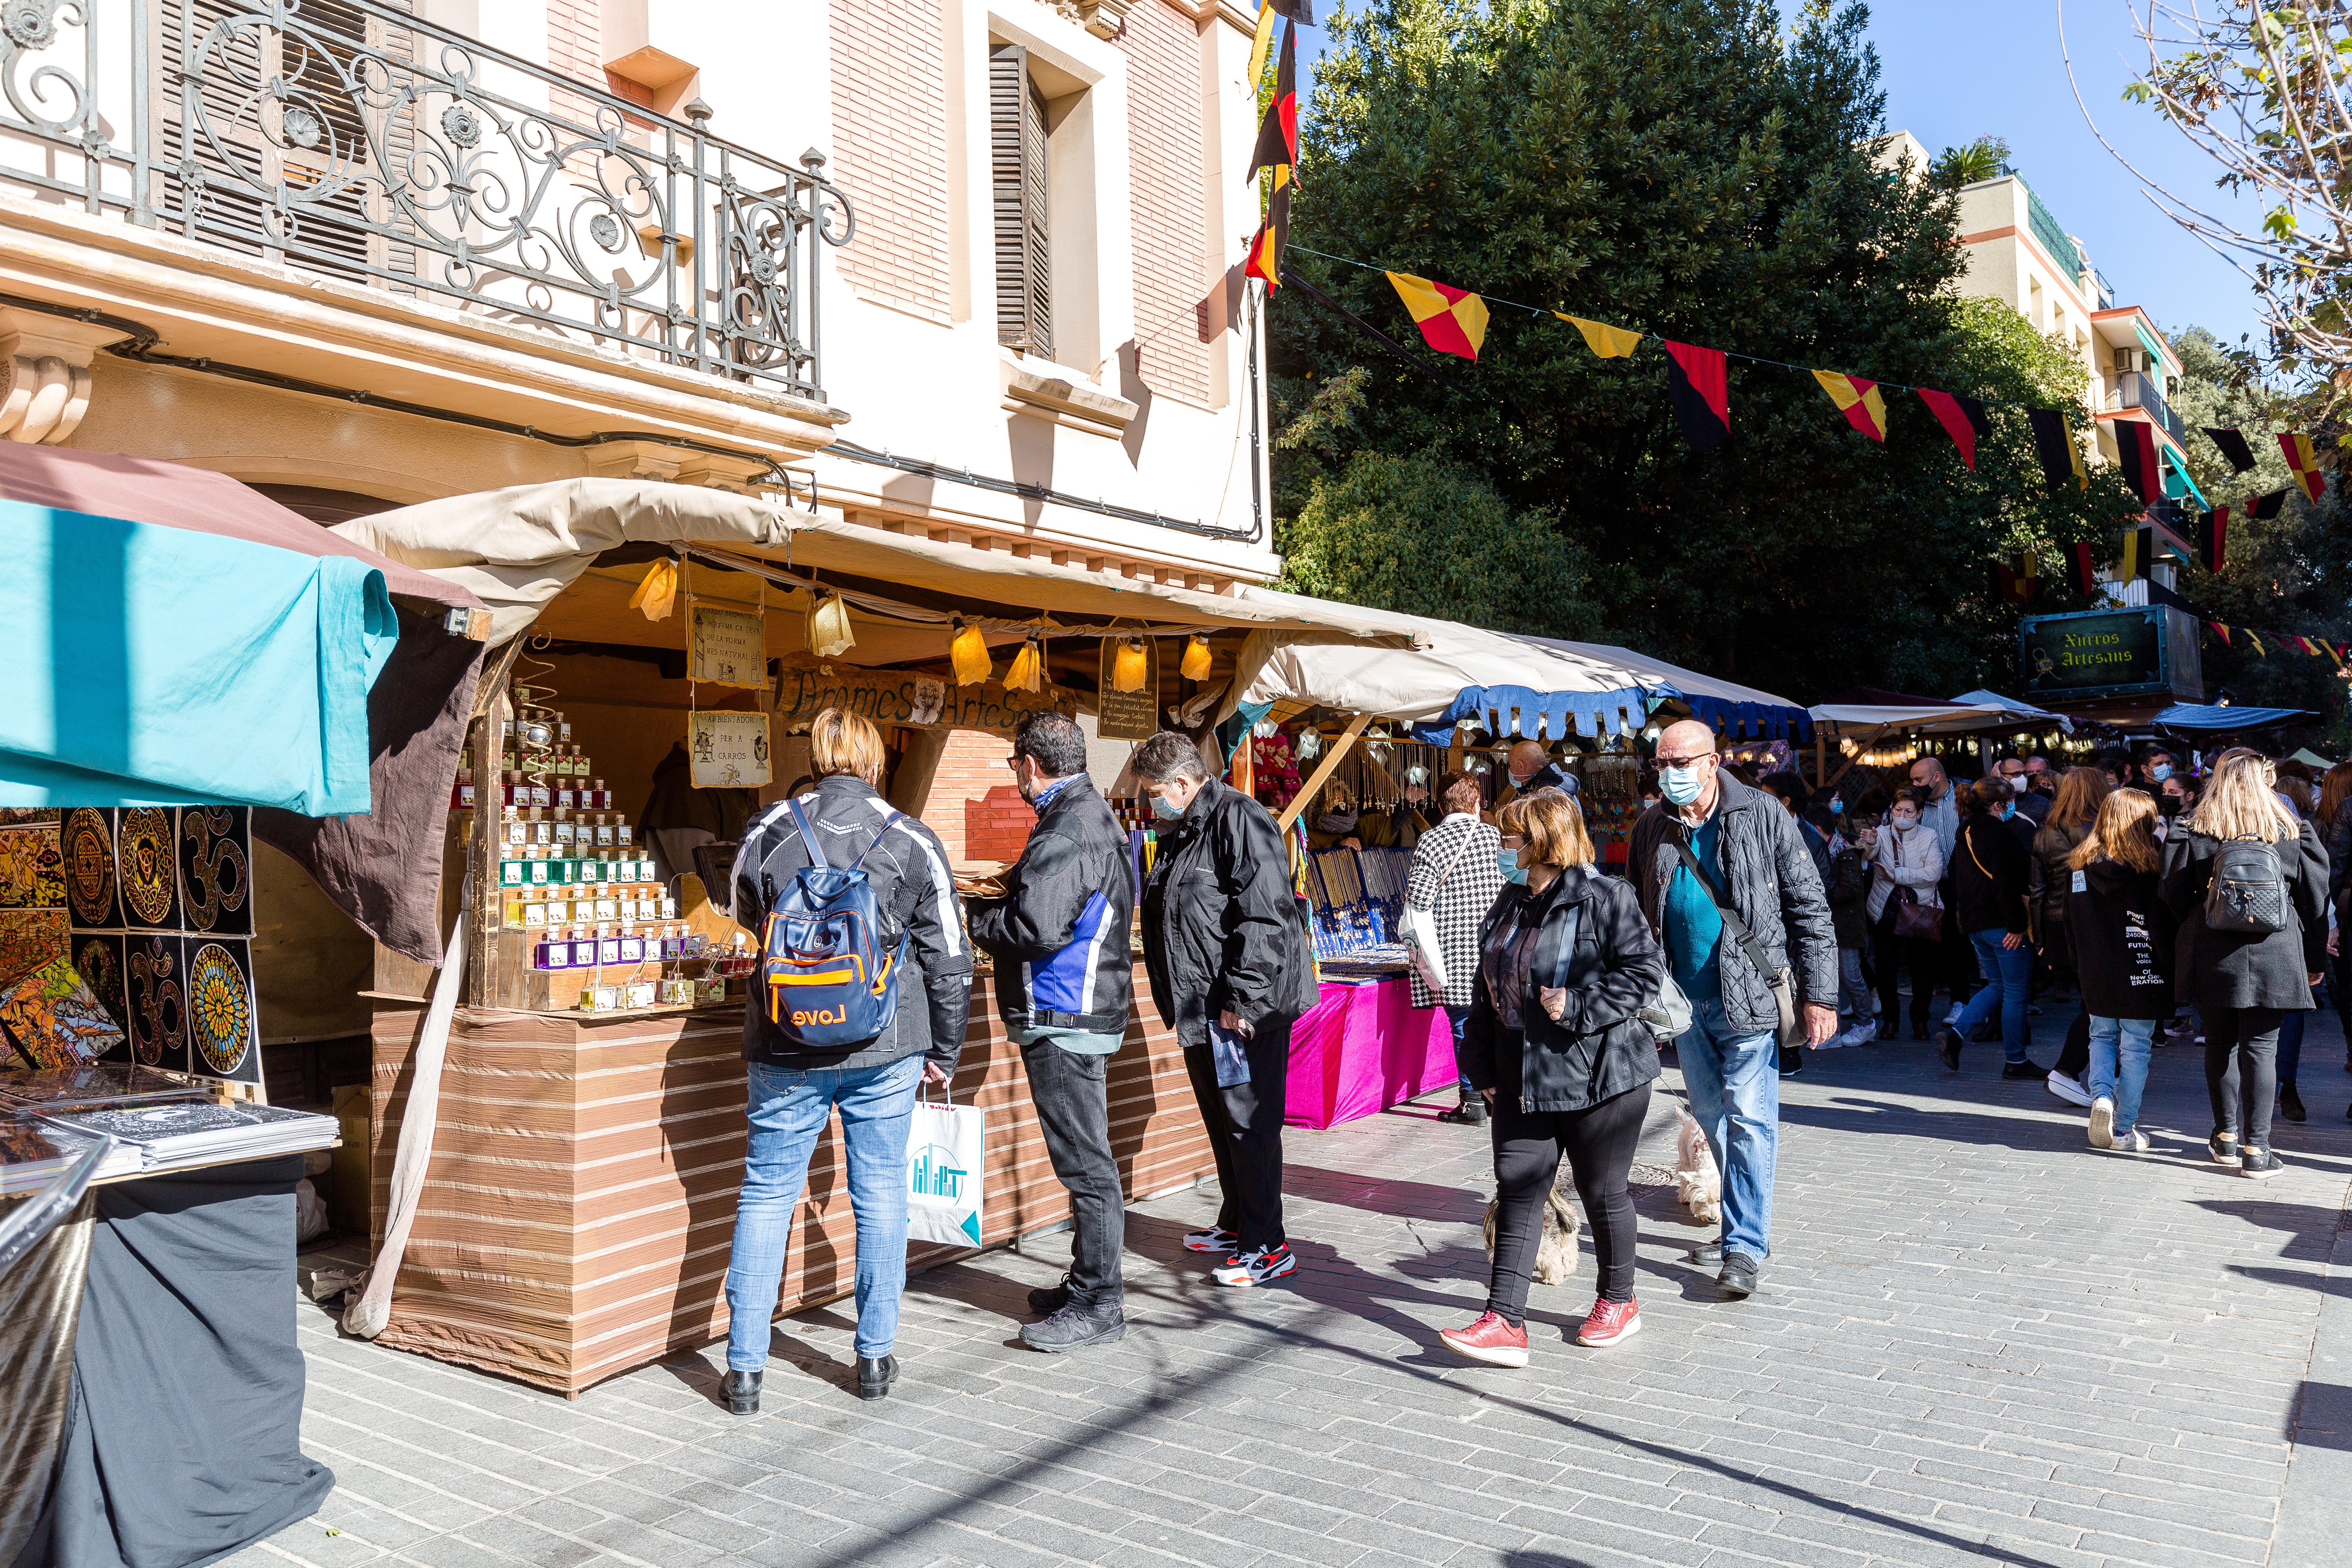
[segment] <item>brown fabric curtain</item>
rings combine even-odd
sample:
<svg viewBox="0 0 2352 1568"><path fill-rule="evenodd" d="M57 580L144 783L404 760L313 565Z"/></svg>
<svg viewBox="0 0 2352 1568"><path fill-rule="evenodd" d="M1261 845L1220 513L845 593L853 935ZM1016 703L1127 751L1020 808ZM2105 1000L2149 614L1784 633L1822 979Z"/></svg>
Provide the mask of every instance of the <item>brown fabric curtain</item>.
<svg viewBox="0 0 2352 1568"><path fill-rule="evenodd" d="M94 1199L85 1195L72 1214L0 1276L0 1429L8 1435L0 1447L0 1563L15 1563L29 1541L50 1499L68 1407L77 1331L91 1245ZM0 1214L37 1198L0 1201Z"/></svg>

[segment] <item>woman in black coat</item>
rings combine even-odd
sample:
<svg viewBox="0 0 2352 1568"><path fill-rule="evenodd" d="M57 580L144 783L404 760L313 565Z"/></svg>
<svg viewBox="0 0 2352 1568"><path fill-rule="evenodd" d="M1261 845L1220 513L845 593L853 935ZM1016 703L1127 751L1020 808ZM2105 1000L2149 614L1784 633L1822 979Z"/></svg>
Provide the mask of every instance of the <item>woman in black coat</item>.
<svg viewBox="0 0 2352 1568"><path fill-rule="evenodd" d="M2325 958L2327 858L2317 835L2274 794L2275 772L2272 760L2243 747L2222 752L2194 813L2178 820L2165 847L2161 896L2182 923L2179 973L2183 1001L2194 1002L2206 1026L2206 1074L2215 1121L2209 1149L2215 1163L2263 1179L2284 1168L2269 1147L2279 1030L2284 1014L2310 1010ZM2274 893L2256 886L2254 909L2267 904L2282 930L2217 929L2209 915L2218 856L2260 860L2254 847L2263 847L2282 887ZM2225 904L2235 903L2247 888L2243 868L2220 889Z"/></svg>
<svg viewBox="0 0 2352 1568"><path fill-rule="evenodd" d="M1549 1192L1565 1154L1595 1244L1600 1292L1577 1342L1595 1348L1617 1343L1640 1330L1639 1309L1633 1293L1637 1224L1627 1180L1659 1067L1651 1030L1636 1016L1657 994L1666 963L1629 883L1600 874L1580 810L1564 792L1548 787L1507 804L1499 816L1507 884L1481 926L1476 988L1460 1056L1462 1070L1490 1104L1498 1203L1488 1307L1474 1323L1441 1336L1456 1353L1488 1365L1525 1366L1528 1357L1524 1310Z"/></svg>
<svg viewBox="0 0 2352 1568"><path fill-rule="evenodd" d="M1973 810L1962 825L1948 863L1958 930L1972 942L1985 984L1969 1002L1957 1021L1937 1034L1938 1053L1948 1069L1957 1070L1962 1046L1975 1028L1999 1009L2005 1056L2004 1079L2042 1079L2045 1070L2028 1060L2027 1012L2032 964L2027 912L2028 851L2006 820L2014 810L2011 786L1998 776L1976 781L1969 789Z"/></svg>
<svg viewBox="0 0 2352 1568"><path fill-rule="evenodd" d="M2093 1147L2140 1153L2149 1145L2136 1125L2148 1070L2155 1024L2171 1014L2175 921L2159 893L2160 847L2155 836L2156 801L2143 792L2126 790L2105 795L2092 827L2063 863L2069 891L2063 922L2088 1022L2089 1142Z"/></svg>

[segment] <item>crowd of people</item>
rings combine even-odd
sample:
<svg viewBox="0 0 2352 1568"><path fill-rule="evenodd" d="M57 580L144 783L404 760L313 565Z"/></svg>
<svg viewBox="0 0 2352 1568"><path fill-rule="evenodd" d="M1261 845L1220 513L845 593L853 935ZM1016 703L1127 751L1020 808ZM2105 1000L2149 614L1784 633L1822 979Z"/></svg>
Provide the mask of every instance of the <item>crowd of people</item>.
<svg viewBox="0 0 2352 1568"><path fill-rule="evenodd" d="M1769 1252L1781 1079L1802 1070L1802 1051L1900 1040L1907 975L1910 1036L1957 1072L1972 1043L2000 1043L2003 1079L2036 1081L2085 1110L2092 1147L2146 1152L2138 1119L2152 1049L2171 1033L2201 1040L2214 1119L2208 1157L2256 1179L2282 1169L2269 1137L2273 1106L2297 1121L2301 1023L2324 983L2341 1011L2348 994L2335 921L2352 854L2352 763L2313 781L2250 750L2230 749L2193 777L2166 751L2105 752L2063 772L2026 755L1965 783L1924 756L1897 782L1816 797L1793 773L1752 779L1721 755L1708 726L1685 720L1662 731L1622 878L1604 874L1573 781L1526 744L1508 757L1509 789L1491 805L1476 774L1449 773L1428 792L1406 892L1416 948L1413 1003L1444 1011L1456 1044L1460 1100L1442 1119L1487 1126L1498 1193L1486 1309L1442 1342L1475 1363L1526 1364L1526 1302L1550 1195L1564 1161L1589 1222L1599 1279L1578 1343L1606 1348L1639 1331L1630 1170L1667 1049L1722 1175L1720 1237L1692 1253L1731 1300L1754 1294ZM1124 834L1088 774L1077 722L1050 710L1024 717L1006 763L1038 822L997 892L960 898L937 835L880 795L884 748L870 721L829 709L811 729L812 785L761 814L746 832L731 878L731 912L761 933L764 994L745 1011L751 1142L727 1278L729 1407L756 1412L791 1222L820 1132L837 1110L856 1226L857 1392L887 1394L905 1269L908 1130L921 1086L949 1084L963 1047L975 945L994 958L999 1016L1022 1056L1050 1163L1073 1202L1073 1263L1060 1284L1031 1292L1024 1342L1051 1354L1114 1342L1123 1334L1123 1205L1105 1087L1131 1003L1130 922L1139 925L1153 1005L1176 1035L1213 1153L1221 1203L1214 1223L1182 1238L1223 1286L1262 1287L1298 1268L1284 1225L1282 1131L1291 1026L1317 999L1317 974L1290 843L1257 800L1223 782L1194 739L1169 731L1140 743L1129 764L1159 826L1139 906ZM2053 1068L2031 1059L2033 1025L2070 985L2081 1001ZM855 973L854 1006L824 1003Z"/></svg>

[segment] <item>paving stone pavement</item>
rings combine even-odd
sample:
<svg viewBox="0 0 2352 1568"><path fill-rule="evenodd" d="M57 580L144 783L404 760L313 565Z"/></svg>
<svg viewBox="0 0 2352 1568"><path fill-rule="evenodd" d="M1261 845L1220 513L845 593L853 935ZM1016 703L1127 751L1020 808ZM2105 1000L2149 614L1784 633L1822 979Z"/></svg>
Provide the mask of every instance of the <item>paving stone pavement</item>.
<svg viewBox="0 0 2352 1568"><path fill-rule="evenodd" d="M2075 1568L2321 1562L2272 1555L2299 1397L2312 1362L2330 1253L2352 1184L2351 1085L2333 1018L2314 1017L2303 1076L2312 1121L2277 1127L2287 1174L2257 1184L2211 1167L2199 1052L2160 1049L2143 1120L2157 1149L2138 1158L2087 1151L2080 1115L2035 1085L2000 1081L1997 1047L1972 1047L1958 1076L1908 1043L1817 1054L1785 1090L1774 1253L1758 1298L1729 1303L1682 1256L1702 1233L1658 1187L1641 1192L1643 1333L1605 1352L1568 1342L1591 1296L1590 1252L1569 1285L1535 1289L1532 1365L1522 1373L1465 1367L1435 1341L1484 1302L1483 1204L1492 1187L1486 1136L1408 1109L1287 1141L1289 1224L1304 1264L1295 1282L1251 1292L1219 1289L1177 1241L1213 1201L1191 1192L1130 1212L1129 1336L1113 1349L1048 1358L1019 1347L1023 1291L1059 1277L1051 1244L984 1255L917 1277L907 1296L899 1390L869 1405L852 1395L849 1317L832 1308L779 1324L761 1417L730 1418L716 1397L723 1345L613 1380L574 1402L339 1337L322 1309L300 1317L310 1376L304 1444L340 1480L321 1513L227 1561L238 1568L399 1563L446 1568L1105 1564L1499 1565L1503 1568L2015 1563ZM1670 1163L1672 1120L1662 1102L1641 1159Z"/></svg>

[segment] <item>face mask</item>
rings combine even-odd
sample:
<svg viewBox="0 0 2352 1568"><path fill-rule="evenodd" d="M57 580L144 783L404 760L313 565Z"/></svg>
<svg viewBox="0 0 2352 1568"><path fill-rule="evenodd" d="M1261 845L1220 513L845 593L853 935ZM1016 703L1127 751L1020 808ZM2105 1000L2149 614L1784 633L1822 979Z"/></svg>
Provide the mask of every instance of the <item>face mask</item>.
<svg viewBox="0 0 2352 1568"><path fill-rule="evenodd" d="M1832 798L1828 806L1829 811L1833 815L1842 814L1844 809L1843 800Z"/></svg>
<svg viewBox="0 0 2352 1568"><path fill-rule="evenodd" d="M1184 810L1164 795L1156 795L1151 797L1151 807L1154 816L1162 820L1174 820L1181 817Z"/></svg>
<svg viewBox="0 0 2352 1568"><path fill-rule="evenodd" d="M1893 825L1898 830L1907 830L1916 829L1919 819L1915 816L1895 815L1892 818Z"/></svg>
<svg viewBox="0 0 2352 1568"><path fill-rule="evenodd" d="M1687 767L1669 767L1661 770L1659 775L1660 787L1666 800L1679 806L1694 803L1700 795L1702 785L1699 768L1695 764Z"/></svg>
<svg viewBox="0 0 2352 1568"><path fill-rule="evenodd" d="M2005 821L2013 817L2016 809L2013 803L2005 803L2000 813L2001 819Z"/></svg>
<svg viewBox="0 0 2352 1568"><path fill-rule="evenodd" d="M2148 769L2149 777L2155 782L2160 784L2171 778L2173 770L2168 763L2157 763Z"/></svg>
<svg viewBox="0 0 2352 1568"><path fill-rule="evenodd" d="M1525 885L1528 879L1528 870L1519 864L1519 850L1505 848L1496 852L1497 868L1506 881L1517 885Z"/></svg>

